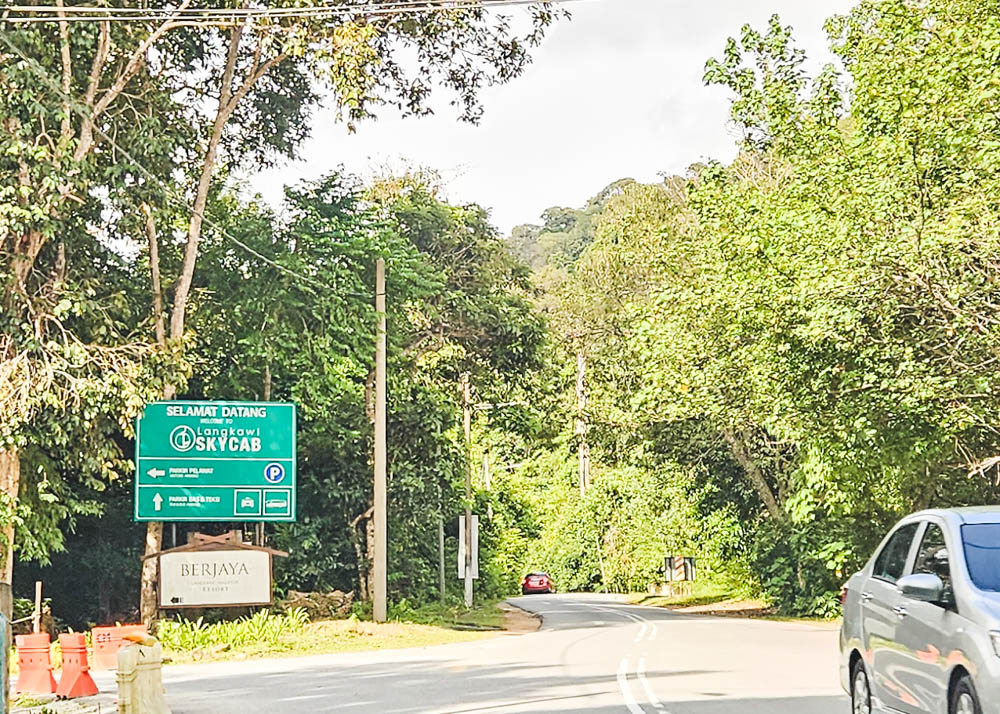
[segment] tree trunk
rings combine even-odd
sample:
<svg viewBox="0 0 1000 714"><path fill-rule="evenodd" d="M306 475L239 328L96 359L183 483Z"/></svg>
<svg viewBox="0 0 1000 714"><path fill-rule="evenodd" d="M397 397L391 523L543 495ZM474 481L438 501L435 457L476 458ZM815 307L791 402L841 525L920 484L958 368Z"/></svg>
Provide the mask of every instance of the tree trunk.
<svg viewBox="0 0 1000 714"><path fill-rule="evenodd" d="M20 481L20 456L16 448L5 449L0 451L0 486L6 498L9 510L7 523L3 527L3 542L0 546L3 553L3 565L0 583L0 610L7 619L6 631L2 633L9 649L13 636L11 623L13 619L13 599L12 582L14 559L14 541L15 531L13 517L18 502ZM11 667L5 665L0 672L0 685L5 693L10 691L9 675ZM10 696L3 696L3 710L4 714L10 710Z"/></svg>
<svg viewBox="0 0 1000 714"><path fill-rule="evenodd" d="M166 344L165 321L161 283L157 233L155 221L149 204L143 202L141 208L145 216L145 226L148 242L151 285L151 294L154 325L154 331L157 343L162 349Z"/></svg>
<svg viewBox="0 0 1000 714"><path fill-rule="evenodd" d="M586 376L586 357L582 351L577 351L577 358L576 396L577 404L576 434L578 441L578 477L580 494L581 498L585 496L590 484L590 454L587 439L588 425L586 413L587 407Z"/></svg>
<svg viewBox="0 0 1000 714"><path fill-rule="evenodd" d="M355 548L357 567L359 594L360 601L371 601L372 593L371 582L372 574L373 550L374 546L372 537L374 508L370 508L356 517L349 523L352 541ZM361 523L364 523L363 537Z"/></svg>
<svg viewBox="0 0 1000 714"><path fill-rule="evenodd" d="M175 283L169 333L172 340L184 337L187 304L198 254L202 226L212 178L225 125L233 109L233 80L243 27L235 27L231 32L231 39L227 55L227 63L221 80L219 104L203 160L187 235L181 271ZM156 592L159 558L147 558L143 564L140 591L140 612L144 623L151 624L156 618L158 608ZM146 525L145 556L162 550L162 522L151 522ZM168 385L164 389L164 399L171 399L175 394L175 387ZM159 266L155 266L157 281Z"/></svg>
<svg viewBox="0 0 1000 714"><path fill-rule="evenodd" d="M744 430L727 429L723 430L722 434L729 445L734 458L743 469L747 477L757 492L771 517L777 521L782 522L787 520L787 514L776 498L759 465L750 454L747 445L747 435Z"/></svg>
<svg viewBox="0 0 1000 714"><path fill-rule="evenodd" d="M0 450L0 487L11 509L8 520L2 528L3 544L2 542L3 565L0 571L0 610L10 621L13 611L12 578L14 560L13 550L14 542L14 530L13 511L18 503L20 479L20 459L19 452L15 449Z"/></svg>
<svg viewBox="0 0 1000 714"><path fill-rule="evenodd" d="M219 99L211 132L206 145L195 193L183 254L182 265L173 288L173 303L170 311L169 338L178 340L184 337L188 302L199 252L200 240L212 181L226 124L239 103L259 80L273 67L283 61L288 56L282 53L265 62L260 62L261 44L257 46L253 64L242 83L237 84L236 79L238 60L245 30L251 25L249 19L244 25L231 26L226 61L219 84ZM144 622L155 619L157 608L155 599L158 559L151 558L144 562L141 584L141 598L140 609ZM147 527L146 555L159 550L162 545L162 523L149 523ZM177 388L168 384L164 389L164 399L173 399ZM183 0L178 9L184 9L191 0ZM101 108L102 99L94 109ZM169 29L169 24L160 27Z"/></svg>
<svg viewBox="0 0 1000 714"><path fill-rule="evenodd" d="M374 598L375 588L375 572L374 568L376 539L375 536L375 521L374 517L369 517L366 522L366 544L367 548L366 559L366 581L365 586L370 598ZM373 510L372 516L375 515Z"/></svg>
<svg viewBox="0 0 1000 714"><path fill-rule="evenodd" d="M110 584L107 579L102 579L98 585L98 617L100 623L106 623L111 622L112 612L112 596Z"/></svg>
<svg viewBox="0 0 1000 714"><path fill-rule="evenodd" d="M141 578L140 605L140 612L142 623L152 627L157 617L158 606L157 597L158 573L159 558L151 557L143 561ZM148 522L144 550L146 555L160 552L162 548L163 522Z"/></svg>
<svg viewBox="0 0 1000 714"><path fill-rule="evenodd" d="M144 202L141 207L145 217L145 226L148 239L154 331L157 343L162 348L166 347L165 315L163 310L157 232L151 208ZM141 621L151 628L157 616L158 558L147 558L142 564L140 587L140 611ZM152 522L147 524L144 553L147 555L161 551L163 542L163 522ZM169 399L174 396L174 388L168 384L164 390L164 398Z"/></svg>

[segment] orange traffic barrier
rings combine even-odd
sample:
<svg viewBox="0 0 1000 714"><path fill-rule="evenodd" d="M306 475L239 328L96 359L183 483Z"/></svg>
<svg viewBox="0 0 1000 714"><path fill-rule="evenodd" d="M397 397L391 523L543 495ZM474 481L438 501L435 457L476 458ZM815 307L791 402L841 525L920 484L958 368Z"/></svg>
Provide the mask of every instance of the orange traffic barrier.
<svg viewBox="0 0 1000 714"><path fill-rule="evenodd" d="M17 635L15 639L18 653L19 673L15 693L50 694L56 690L56 683L52 673L52 667L50 659L50 636L46 633Z"/></svg>
<svg viewBox="0 0 1000 714"><path fill-rule="evenodd" d="M62 654L62 674L56 692L57 696L66 699L96 695L99 690L89 672L86 640L82 633L59 634L59 642Z"/></svg>
<svg viewBox="0 0 1000 714"><path fill-rule="evenodd" d="M119 649L128 643L123 639L126 634L147 634L147 629L145 625L123 625L108 627L96 627L92 629L93 657L93 670L109 670L117 668Z"/></svg>

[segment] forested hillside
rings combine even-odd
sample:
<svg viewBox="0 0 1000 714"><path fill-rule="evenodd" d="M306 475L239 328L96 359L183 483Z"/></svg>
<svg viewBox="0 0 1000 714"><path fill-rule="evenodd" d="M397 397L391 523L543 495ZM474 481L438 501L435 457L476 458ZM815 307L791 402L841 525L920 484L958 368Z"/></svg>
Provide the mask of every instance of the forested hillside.
<svg viewBox="0 0 1000 714"><path fill-rule="evenodd" d="M535 263L540 306L546 311L565 379L578 351L586 359L593 487L583 502L574 497L575 457L566 440L539 450L525 478L554 481L537 502L545 524L531 556L569 587L646 588L667 552L699 555L711 577L763 593L790 612L831 614L844 574L861 563L895 519L914 509L997 501L999 328L996 307L1000 294L1000 212L995 201L1000 153L994 64L1000 23L993 2L868 2L827 25L843 71L829 65L816 77L807 77L791 31L775 17L767 28L745 28L706 69L705 81L732 91L732 120L743 136L739 156L732 164L708 164L657 185L626 184L610 199L603 193L576 212L551 208L537 239L542 251L523 248L525 229L516 230L513 244Z"/></svg>

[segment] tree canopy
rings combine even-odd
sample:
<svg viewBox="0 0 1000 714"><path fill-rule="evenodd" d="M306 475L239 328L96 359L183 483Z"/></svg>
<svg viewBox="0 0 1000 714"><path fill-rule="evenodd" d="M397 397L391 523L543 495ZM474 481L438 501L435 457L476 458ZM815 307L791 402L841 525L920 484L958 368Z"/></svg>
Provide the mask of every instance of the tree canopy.
<svg viewBox="0 0 1000 714"><path fill-rule="evenodd" d="M425 601L437 594L437 524L443 524L451 563L465 469L474 470L474 509L483 515L483 593L508 594L527 570L548 570L561 588L643 590L657 580L666 554L700 557L702 577L796 613L833 614L839 585L901 514L929 506L986 503L1000 497L997 362L1000 357L1000 219L996 49L1000 44L1000 4L991 0L867 0L826 25L838 61L810 76L791 29L775 16L764 28L745 27L705 64L705 82L728 90L740 151L730 162L708 161L652 184L616 180L579 208L554 207L503 239L479 205L452 203L431 170L361 181L344 170L288 189L280 209L245 196L233 175L296 154L320 98L332 95L349 123L385 108L417 115L428 111L431 86L450 90L459 118L476 121L481 87L518 76L554 12L537 7L523 35L486 9L337 22L267 21L196 28L158 24L58 23L0 30L0 272L4 309L0 318L0 453L8 527L17 526L18 557L26 561L94 545L97 517L125 523L132 419L145 401L162 396L291 400L300 406L300 522L271 529L271 541L292 552L277 576L280 589L354 589L363 597L369 589L374 257L387 259L389 296L390 590L395 600ZM468 465L460 426L459 376L471 372L476 402L472 462ZM138 574L138 545L99 549L81 568L114 561ZM78 621L115 615L111 580L95 585L101 607L72 615ZM592 462L592 484L581 493L577 460L585 437Z"/></svg>

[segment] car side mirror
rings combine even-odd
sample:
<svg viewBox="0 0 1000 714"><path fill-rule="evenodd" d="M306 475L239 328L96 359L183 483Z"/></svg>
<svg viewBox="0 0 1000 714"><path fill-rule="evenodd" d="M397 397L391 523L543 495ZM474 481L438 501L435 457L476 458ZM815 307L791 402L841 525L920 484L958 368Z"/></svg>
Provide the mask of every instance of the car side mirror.
<svg viewBox="0 0 1000 714"><path fill-rule="evenodd" d="M940 577L934 574L921 573L909 575L899 580L897 586L904 596L914 600L936 604L940 604L944 601L945 587Z"/></svg>

